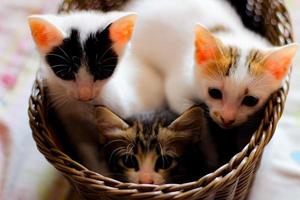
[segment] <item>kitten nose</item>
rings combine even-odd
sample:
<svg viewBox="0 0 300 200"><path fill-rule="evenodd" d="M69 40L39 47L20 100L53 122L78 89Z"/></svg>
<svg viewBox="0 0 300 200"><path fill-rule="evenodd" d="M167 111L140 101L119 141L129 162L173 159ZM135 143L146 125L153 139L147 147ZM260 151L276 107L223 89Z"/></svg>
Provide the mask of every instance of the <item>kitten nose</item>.
<svg viewBox="0 0 300 200"><path fill-rule="evenodd" d="M221 118L221 122L222 121L224 125L228 126L233 124L235 121L234 119L229 120L225 120L222 116Z"/></svg>
<svg viewBox="0 0 300 200"><path fill-rule="evenodd" d="M153 184L154 182L150 173L143 173L145 174L140 174L139 179L139 184Z"/></svg>
<svg viewBox="0 0 300 200"><path fill-rule="evenodd" d="M79 100L85 101L89 101L93 99L92 96L92 89L89 87L81 87L79 90Z"/></svg>

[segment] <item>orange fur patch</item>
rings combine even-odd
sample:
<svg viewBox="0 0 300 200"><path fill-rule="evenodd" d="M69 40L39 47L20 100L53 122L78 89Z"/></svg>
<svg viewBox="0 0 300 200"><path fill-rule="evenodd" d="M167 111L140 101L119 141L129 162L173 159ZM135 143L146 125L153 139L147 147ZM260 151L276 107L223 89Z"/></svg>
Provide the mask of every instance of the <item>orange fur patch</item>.
<svg viewBox="0 0 300 200"><path fill-rule="evenodd" d="M224 56L218 56L214 59L202 64L202 67L198 67L199 69L197 70L201 70L201 75L207 77L215 77L226 76L226 72L227 73L232 62L234 62L234 61L236 54L231 55L228 48L223 47L222 54Z"/></svg>
<svg viewBox="0 0 300 200"><path fill-rule="evenodd" d="M261 52L257 50L252 50L249 55L247 59L248 64L249 62L250 68L250 73L254 76L258 77L262 75L266 72L266 70L262 61L264 57L265 52Z"/></svg>

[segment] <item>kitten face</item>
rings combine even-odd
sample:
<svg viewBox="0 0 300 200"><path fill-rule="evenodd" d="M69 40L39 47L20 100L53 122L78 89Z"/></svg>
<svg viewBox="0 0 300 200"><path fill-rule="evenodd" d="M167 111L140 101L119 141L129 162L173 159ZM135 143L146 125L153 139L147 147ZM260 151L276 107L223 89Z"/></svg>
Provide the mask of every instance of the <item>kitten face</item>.
<svg viewBox="0 0 300 200"><path fill-rule="evenodd" d="M34 40L40 53L44 58L47 64L46 73L50 81L60 84L65 90L68 95L82 101L90 101L99 95L103 86L112 75L116 67L124 49L131 36L135 19L135 15L126 15L122 14L118 17L114 16L107 16L104 14L86 13L82 12L65 16L33 16L29 17L29 23ZM87 23L88 25L82 24Z"/></svg>
<svg viewBox="0 0 300 200"><path fill-rule="evenodd" d="M241 124L247 121L249 117L258 111L266 102L270 95L274 92L281 86L281 82L289 70L293 58L296 52L297 46L293 44L279 48L275 48L267 50L249 49L241 49L237 47L227 46L223 44L203 27L199 26L196 31L196 51L195 58L196 62L195 71L197 86L202 100L208 105L211 118L223 128L230 128Z"/></svg>
<svg viewBox="0 0 300 200"><path fill-rule="evenodd" d="M172 122L174 115L153 120L147 117L129 119L127 123L115 115L107 109L103 107L99 107L96 112L97 114L97 122L102 142L104 145L104 150L107 155L107 161L112 171L120 180L144 184L161 184L172 181L172 176L178 176L176 169L182 165L180 158L185 152L186 147L197 142L202 126L203 114L201 108L192 108L174 121Z"/></svg>

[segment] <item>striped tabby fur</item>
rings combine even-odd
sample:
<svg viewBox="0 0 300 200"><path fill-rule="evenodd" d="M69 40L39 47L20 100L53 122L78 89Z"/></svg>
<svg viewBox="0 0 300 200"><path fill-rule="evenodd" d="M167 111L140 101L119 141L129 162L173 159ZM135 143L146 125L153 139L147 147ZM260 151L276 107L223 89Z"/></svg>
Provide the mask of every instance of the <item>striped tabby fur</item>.
<svg viewBox="0 0 300 200"><path fill-rule="evenodd" d="M213 157L214 150L209 141L206 128L206 124L201 107L193 107L178 117L177 115L169 111L141 114L125 120L123 120L104 107L98 107L96 113L97 123L102 144L108 165L113 177L123 181L127 181L135 183L159 184L168 183L180 183L195 180L210 170L208 163L204 156L208 154ZM200 148L205 149L203 153Z"/></svg>

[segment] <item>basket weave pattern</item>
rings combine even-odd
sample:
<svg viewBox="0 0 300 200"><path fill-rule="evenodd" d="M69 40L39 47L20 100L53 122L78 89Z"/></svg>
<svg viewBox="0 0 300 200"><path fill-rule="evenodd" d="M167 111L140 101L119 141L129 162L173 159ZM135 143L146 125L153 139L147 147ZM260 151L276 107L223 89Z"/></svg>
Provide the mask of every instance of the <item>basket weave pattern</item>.
<svg viewBox="0 0 300 200"><path fill-rule="evenodd" d="M69 181L82 199L154 199L158 200L169 199L210 199L241 200L246 198L254 178L262 156L264 148L272 138L278 122L281 116L289 87L289 77L288 75L283 87L274 94L268 103L264 113L264 116L258 129L247 146L239 153L230 160L231 161L214 172L203 177L197 181L183 184L147 185L143 185L131 183L123 183L101 175L91 171L81 165L59 150L52 136L51 129L45 116L47 111L45 101L44 89L39 79L37 79L33 87L32 93L29 102L29 108L28 112L30 119L30 124L35 141L39 150L52 165L61 172ZM238 1L231 0L232 4L234 5L241 16L246 26L260 33L266 37L275 45L281 45L289 43L293 41L292 30L288 13L282 1L278 0L240 0ZM83 5L75 1L66 0L60 10L79 9L86 9L95 4L88 4L95 1L98 6L103 2L113 2L113 0L101 1L89 0ZM106 11L115 8L115 5L109 4L112 6L104 9ZM126 2L126 0L122 1L115 0L115 2ZM103 6L95 8L102 10ZM241 5L235 5L237 1Z"/></svg>

